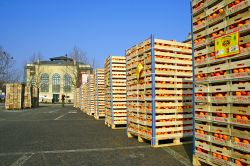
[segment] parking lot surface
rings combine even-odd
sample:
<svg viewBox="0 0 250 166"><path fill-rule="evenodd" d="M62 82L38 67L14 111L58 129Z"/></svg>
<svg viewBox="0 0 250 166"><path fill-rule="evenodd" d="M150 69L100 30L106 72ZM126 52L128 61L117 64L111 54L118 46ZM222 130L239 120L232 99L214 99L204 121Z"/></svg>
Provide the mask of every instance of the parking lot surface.
<svg viewBox="0 0 250 166"><path fill-rule="evenodd" d="M68 105L63 108L59 105L42 105L38 108L29 110L14 110L6 111L1 103L0 108L0 165L22 166L54 165L95 166L110 166L115 165L124 166L152 166L180 166L184 165L187 166L191 165L192 144L178 146L159 148L152 148L149 143L139 143L136 138L128 138L125 129L113 130L105 125L103 120L97 120Z"/></svg>

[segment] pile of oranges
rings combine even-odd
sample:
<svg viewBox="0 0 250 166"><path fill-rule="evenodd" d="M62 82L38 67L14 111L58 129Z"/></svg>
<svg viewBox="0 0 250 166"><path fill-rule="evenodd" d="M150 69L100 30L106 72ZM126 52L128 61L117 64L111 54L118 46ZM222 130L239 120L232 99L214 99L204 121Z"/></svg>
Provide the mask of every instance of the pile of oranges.
<svg viewBox="0 0 250 166"><path fill-rule="evenodd" d="M250 20L248 19L246 20L244 20L237 23L233 24L229 26L229 29L233 29L237 27L241 27L250 23Z"/></svg>
<svg viewBox="0 0 250 166"><path fill-rule="evenodd" d="M198 10L204 6L204 0L198 3L199 4L194 5L193 9L196 10Z"/></svg>
<svg viewBox="0 0 250 166"><path fill-rule="evenodd" d="M222 139L226 141L230 138L227 136L228 135L215 133L212 135L217 138ZM219 130L218 129L218 131L219 131Z"/></svg>
<svg viewBox="0 0 250 166"><path fill-rule="evenodd" d="M216 116L226 118L228 117L228 115L224 113L213 113L213 116Z"/></svg>
<svg viewBox="0 0 250 166"><path fill-rule="evenodd" d="M218 76L222 76L227 74L227 72L225 71L219 71L217 72L212 72L211 75L213 77Z"/></svg>
<svg viewBox="0 0 250 166"><path fill-rule="evenodd" d="M205 23L205 19L200 19L202 20L198 20L195 24L194 22L194 25L198 26Z"/></svg>
<svg viewBox="0 0 250 166"><path fill-rule="evenodd" d="M200 62L205 60L206 59L206 55L201 56L197 57L195 59L196 62Z"/></svg>
<svg viewBox="0 0 250 166"><path fill-rule="evenodd" d="M194 44L197 45L197 44L205 42L206 38L205 40L205 37L202 37L194 40Z"/></svg>
<svg viewBox="0 0 250 166"><path fill-rule="evenodd" d="M216 18L225 13L225 10L222 8L220 9L208 16L208 19L211 20Z"/></svg>
<svg viewBox="0 0 250 166"><path fill-rule="evenodd" d="M230 8L241 3L242 2L246 0L235 0L235 1L229 4L228 7L229 8Z"/></svg>
<svg viewBox="0 0 250 166"><path fill-rule="evenodd" d="M205 93L196 93L195 96L200 97L206 96L205 95Z"/></svg>
<svg viewBox="0 0 250 166"><path fill-rule="evenodd" d="M197 129L196 132L197 133L206 135L209 134L205 131Z"/></svg>
<svg viewBox="0 0 250 166"><path fill-rule="evenodd" d="M218 97L223 97L227 96L227 93L226 92L222 93L223 92L219 93L214 93L213 96Z"/></svg>
<svg viewBox="0 0 250 166"><path fill-rule="evenodd" d="M212 156L215 158L222 159L226 161L228 161L228 157L217 153L215 153L213 151ZM225 148L227 147L222 147Z"/></svg>
<svg viewBox="0 0 250 166"><path fill-rule="evenodd" d="M208 116L208 112L197 112L197 115L202 116Z"/></svg>
<svg viewBox="0 0 250 166"><path fill-rule="evenodd" d="M237 96L250 96L250 91L236 91L235 94Z"/></svg>
<svg viewBox="0 0 250 166"><path fill-rule="evenodd" d="M214 33L210 34L210 38L211 37L213 38L218 37L224 34L225 32L222 30L218 30L220 31L212 32Z"/></svg>
<svg viewBox="0 0 250 166"><path fill-rule="evenodd" d="M235 114L232 116L237 119L248 120L250 119L250 116L249 115L245 115Z"/></svg>
<svg viewBox="0 0 250 166"><path fill-rule="evenodd" d="M248 146L250 141L246 139L242 139L237 137L235 137L233 138L234 142L238 143L242 143L247 144L248 144Z"/></svg>
<svg viewBox="0 0 250 166"><path fill-rule="evenodd" d="M209 75L205 74L197 74L196 77L198 79L205 78Z"/></svg>
<svg viewBox="0 0 250 166"><path fill-rule="evenodd" d="M244 68L233 69L233 73L239 73L250 72L250 68L248 67Z"/></svg>

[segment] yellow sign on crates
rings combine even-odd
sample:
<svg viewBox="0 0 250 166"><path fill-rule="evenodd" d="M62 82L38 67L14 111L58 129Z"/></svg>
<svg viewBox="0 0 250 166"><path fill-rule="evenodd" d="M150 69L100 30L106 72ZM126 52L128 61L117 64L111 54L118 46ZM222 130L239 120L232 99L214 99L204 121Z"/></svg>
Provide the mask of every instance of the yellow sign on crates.
<svg viewBox="0 0 250 166"><path fill-rule="evenodd" d="M140 62L137 66L136 73L137 80L139 80L141 72L142 72L143 67L141 63Z"/></svg>
<svg viewBox="0 0 250 166"><path fill-rule="evenodd" d="M235 32L219 37L215 39L215 57L218 58L223 58L229 56L230 56L241 53L240 52L239 45L239 31Z"/></svg>

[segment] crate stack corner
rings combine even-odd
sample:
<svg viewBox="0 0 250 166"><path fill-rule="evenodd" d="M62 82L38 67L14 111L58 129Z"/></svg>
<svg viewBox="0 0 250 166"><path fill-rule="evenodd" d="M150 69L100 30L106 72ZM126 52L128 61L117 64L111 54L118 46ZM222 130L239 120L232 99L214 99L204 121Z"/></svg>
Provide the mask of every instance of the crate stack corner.
<svg viewBox="0 0 250 166"><path fill-rule="evenodd" d="M88 75L87 82L87 88L88 92L87 95L88 93L87 104L87 114L93 116L94 114L94 99L95 101L94 96L94 76L95 75L92 74Z"/></svg>
<svg viewBox="0 0 250 166"><path fill-rule="evenodd" d="M186 142L186 137L192 137L192 55L191 44L165 40L156 39L152 35L150 38L126 50L127 68L127 92L128 124L127 132L128 137L137 136L139 141L150 140L153 147L179 144Z"/></svg>
<svg viewBox="0 0 250 166"><path fill-rule="evenodd" d="M104 69L96 69L94 72L94 96L95 100L94 105L94 111L95 109L94 115L95 119L105 118L105 108L104 99L105 95L104 86Z"/></svg>
<svg viewBox="0 0 250 166"><path fill-rule="evenodd" d="M110 56L106 59L105 64L105 72L104 70L105 76L105 124L112 128L113 129L117 128L126 127L127 121L126 99L126 61L124 56Z"/></svg>
<svg viewBox="0 0 250 166"><path fill-rule="evenodd" d="M193 158L194 164L200 164L205 163L211 165L250 165L249 157L250 153L250 88L250 0L192 0L192 24L194 51L193 55L194 59L195 98L194 108L195 124L194 154ZM216 58L215 47L215 39L235 32L239 32L239 46L234 47L234 50L240 49L240 53L231 56L220 58Z"/></svg>

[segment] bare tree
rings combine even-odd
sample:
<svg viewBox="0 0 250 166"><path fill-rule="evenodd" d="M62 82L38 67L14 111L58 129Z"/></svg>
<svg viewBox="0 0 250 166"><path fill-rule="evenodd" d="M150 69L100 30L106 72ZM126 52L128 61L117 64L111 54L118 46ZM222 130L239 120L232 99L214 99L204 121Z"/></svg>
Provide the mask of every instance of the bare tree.
<svg viewBox="0 0 250 166"><path fill-rule="evenodd" d="M29 57L29 63L32 67L32 71L33 71L30 76L30 78L31 78L29 83L33 85L34 87L39 88L40 88L41 84L41 76L43 72L43 68L41 66L40 62L42 59L42 55L39 53L33 53L32 56Z"/></svg>
<svg viewBox="0 0 250 166"><path fill-rule="evenodd" d="M80 65L85 64L89 63L88 62L87 54L77 47L75 46L72 51L69 55L69 58L71 58L71 59L67 59L66 64L66 66L64 70L64 73L70 74L72 77L72 78L71 82L74 87L74 89L78 87L81 83L81 72Z"/></svg>
<svg viewBox="0 0 250 166"><path fill-rule="evenodd" d="M6 83L19 82L21 77L21 73L16 71L15 66L15 62L12 56L0 46L0 89L5 90L5 85Z"/></svg>

